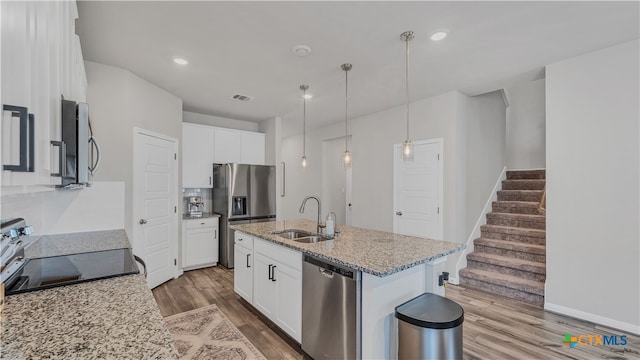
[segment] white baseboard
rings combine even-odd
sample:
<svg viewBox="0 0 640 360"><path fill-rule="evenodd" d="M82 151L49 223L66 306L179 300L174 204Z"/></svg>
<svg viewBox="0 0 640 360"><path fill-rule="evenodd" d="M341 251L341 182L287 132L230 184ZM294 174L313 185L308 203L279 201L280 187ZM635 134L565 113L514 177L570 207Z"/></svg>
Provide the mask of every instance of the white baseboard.
<svg viewBox="0 0 640 360"><path fill-rule="evenodd" d="M544 307L545 310L551 312L595 323L596 324L620 330L638 335L640 335L640 325L628 323L593 314L570 308L563 306L545 302Z"/></svg>

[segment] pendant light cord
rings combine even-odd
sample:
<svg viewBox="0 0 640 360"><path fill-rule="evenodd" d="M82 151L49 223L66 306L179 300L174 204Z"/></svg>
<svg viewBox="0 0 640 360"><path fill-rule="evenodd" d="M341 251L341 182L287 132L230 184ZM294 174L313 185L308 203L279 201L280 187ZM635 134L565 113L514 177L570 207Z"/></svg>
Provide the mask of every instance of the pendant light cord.
<svg viewBox="0 0 640 360"><path fill-rule="evenodd" d="M303 91L303 158L306 157L306 88L304 88Z"/></svg>
<svg viewBox="0 0 640 360"><path fill-rule="evenodd" d="M348 151L348 70L345 70L345 150Z"/></svg>
<svg viewBox="0 0 640 360"><path fill-rule="evenodd" d="M410 38L407 36L405 39L406 46L405 67L405 76L406 82L405 80L406 88L406 128L407 134L406 138L408 141L409 137L409 98L410 100L409 93L409 44Z"/></svg>

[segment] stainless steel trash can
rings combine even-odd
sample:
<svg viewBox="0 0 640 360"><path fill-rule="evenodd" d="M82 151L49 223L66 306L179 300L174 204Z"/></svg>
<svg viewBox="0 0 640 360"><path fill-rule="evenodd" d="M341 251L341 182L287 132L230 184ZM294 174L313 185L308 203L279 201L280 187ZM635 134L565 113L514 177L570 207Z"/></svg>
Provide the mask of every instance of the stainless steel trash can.
<svg viewBox="0 0 640 360"><path fill-rule="evenodd" d="M435 359L439 360L446 359L463 359L463 331L464 311L460 305L451 300L432 293L425 293L406 302L395 308L395 317L399 320L398 331L398 359Z"/></svg>

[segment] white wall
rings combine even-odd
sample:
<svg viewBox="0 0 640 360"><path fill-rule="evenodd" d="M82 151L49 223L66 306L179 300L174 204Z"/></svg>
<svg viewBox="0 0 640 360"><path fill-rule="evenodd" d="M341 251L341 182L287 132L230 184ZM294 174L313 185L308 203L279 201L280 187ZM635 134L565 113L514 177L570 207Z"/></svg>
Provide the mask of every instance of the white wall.
<svg viewBox="0 0 640 360"><path fill-rule="evenodd" d="M255 132L259 131L259 123L247 121L226 118L191 112L183 111L183 121L185 122L226 128L249 131L253 131Z"/></svg>
<svg viewBox="0 0 640 360"><path fill-rule="evenodd" d="M76 232L124 229L124 182L99 182L95 181L91 187L80 189L59 189L50 191L9 195L2 195L0 202L2 218L22 217L26 220L27 224L33 226L35 235L55 234Z"/></svg>
<svg viewBox="0 0 640 360"><path fill-rule="evenodd" d="M87 61L85 65L88 81L88 100L93 131L101 146L102 158L100 168L94 177L95 181L123 181L125 185L125 230L132 240L133 221L132 217L133 195L132 189L133 175L133 128L137 127L173 137L181 141L182 100L129 72L123 69ZM181 174L179 173L179 187L181 187Z"/></svg>
<svg viewBox="0 0 640 360"><path fill-rule="evenodd" d="M444 197L442 207L444 218L443 240L461 243L465 243L470 230L466 220L468 212L475 213L475 221L504 165L504 105L499 94L495 93L471 99L457 92L451 92L411 103L411 140L443 138L444 152ZM353 155L352 226L387 231L393 231L393 145L405 140L404 105L350 120L349 132L352 137L351 151ZM304 195L322 195L322 143L326 140L344 136L344 123L338 123L310 131L307 137L307 155L310 165L304 170L299 166L302 153L302 135L297 135L282 139L282 157L287 165L287 195L283 200L283 219L302 218L315 219L316 212L308 209L303 216L297 212ZM477 151L477 166L488 166L486 178L491 181L475 181L471 175L467 176L468 167L475 167L466 163L468 123L473 124L474 135L484 128L492 130L489 140L498 144L487 144L473 140L468 151ZM468 209L467 193L474 194L473 209ZM455 268L456 256L451 256L447 266L452 272ZM323 216L333 209L323 208ZM487 175L495 169L495 174ZM475 201L476 197L483 201Z"/></svg>
<svg viewBox="0 0 640 360"><path fill-rule="evenodd" d="M281 219L282 197L282 173L281 154L282 132L282 121L280 117L275 117L263 121L259 123L258 131L265 133L265 165L272 165L276 166L276 218Z"/></svg>
<svg viewBox="0 0 640 360"><path fill-rule="evenodd" d="M507 108L506 130L507 164L508 169L526 169L545 168L545 78L504 89L510 104Z"/></svg>
<svg viewBox="0 0 640 360"><path fill-rule="evenodd" d="M466 167L465 171L466 177L466 232L467 236L471 233L479 216L492 192L497 179L505 166L507 157L505 137L506 125L506 112L503 98L499 91L467 98L465 121L466 135Z"/></svg>
<svg viewBox="0 0 640 360"><path fill-rule="evenodd" d="M554 311L615 327L629 332L640 333L640 260L639 197L640 141L639 40L626 43L580 56L547 66L546 82L547 250L547 275L545 295L545 308Z"/></svg>

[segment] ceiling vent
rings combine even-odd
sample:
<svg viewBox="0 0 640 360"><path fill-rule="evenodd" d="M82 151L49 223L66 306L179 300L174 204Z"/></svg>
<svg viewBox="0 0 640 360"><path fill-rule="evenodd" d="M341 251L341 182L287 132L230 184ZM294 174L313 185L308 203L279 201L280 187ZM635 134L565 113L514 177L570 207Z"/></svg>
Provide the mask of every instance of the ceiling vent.
<svg viewBox="0 0 640 360"><path fill-rule="evenodd" d="M248 96L246 95L236 94L232 96L232 99L240 101L246 101L244 102L250 101L254 99L254 97Z"/></svg>

